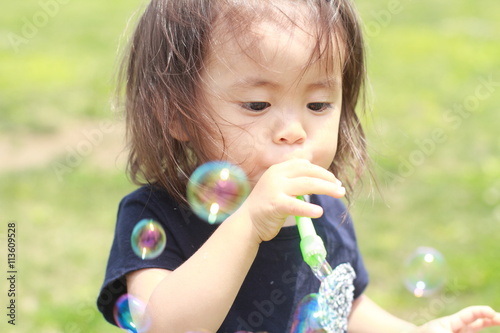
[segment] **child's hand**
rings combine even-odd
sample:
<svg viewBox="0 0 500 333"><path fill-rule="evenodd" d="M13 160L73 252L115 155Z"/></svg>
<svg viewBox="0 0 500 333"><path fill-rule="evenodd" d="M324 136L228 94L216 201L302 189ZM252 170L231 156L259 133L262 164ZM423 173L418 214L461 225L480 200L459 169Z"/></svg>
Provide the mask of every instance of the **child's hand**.
<svg viewBox="0 0 500 333"><path fill-rule="evenodd" d="M494 326L500 326L500 313L495 312L493 309L487 306L470 306L452 315L434 320L431 321L416 329L415 333L472 333L477 332L487 327Z"/></svg>
<svg viewBox="0 0 500 333"><path fill-rule="evenodd" d="M323 194L339 198L345 194L345 189L331 172L304 159L293 159L272 166L267 170L262 175L249 196L240 208L247 213L251 220L259 242L274 238L282 226L287 216L295 215L316 218L323 214L323 209L319 206L299 200L295 196L310 194Z"/></svg>

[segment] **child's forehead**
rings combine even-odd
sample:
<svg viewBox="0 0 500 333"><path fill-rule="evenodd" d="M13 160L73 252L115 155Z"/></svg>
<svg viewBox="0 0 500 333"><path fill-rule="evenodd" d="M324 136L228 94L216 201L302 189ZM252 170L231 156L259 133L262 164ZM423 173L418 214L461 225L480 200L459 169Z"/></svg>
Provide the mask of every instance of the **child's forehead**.
<svg viewBox="0 0 500 333"><path fill-rule="evenodd" d="M271 62L277 57L284 57L288 54L301 55L304 59L304 67L317 61L330 63L326 66L335 67L341 64L344 52L344 44L341 39L342 33L329 26L322 26L304 2L280 1L252 1L253 5L259 2L259 6L245 6L231 9L217 21L212 32L206 58L207 64L215 59L219 61L228 61L243 54L256 62L265 66L267 62Z"/></svg>

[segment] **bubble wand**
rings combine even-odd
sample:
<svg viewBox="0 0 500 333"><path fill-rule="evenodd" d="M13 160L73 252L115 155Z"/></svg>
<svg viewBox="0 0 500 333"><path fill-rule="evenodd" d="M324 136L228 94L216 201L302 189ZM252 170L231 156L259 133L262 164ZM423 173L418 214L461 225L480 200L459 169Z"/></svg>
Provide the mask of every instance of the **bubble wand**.
<svg viewBox="0 0 500 333"><path fill-rule="evenodd" d="M321 281L327 278L332 272L332 268L326 260L327 252L322 239L317 234L311 219L307 217L296 216L296 222L301 240L300 245L301 252L304 260L311 268L316 277ZM305 201L303 196L297 196L298 199Z"/></svg>

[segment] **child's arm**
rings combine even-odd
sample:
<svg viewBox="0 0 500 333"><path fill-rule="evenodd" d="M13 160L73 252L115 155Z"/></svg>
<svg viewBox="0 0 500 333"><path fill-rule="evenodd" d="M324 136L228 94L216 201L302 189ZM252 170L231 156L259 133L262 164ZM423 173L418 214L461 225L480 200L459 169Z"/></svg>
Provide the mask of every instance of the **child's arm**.
<svg viewBox="0 0 500 333"><path fill-rule="evenodd" d="M349 320L349 333L448 333L477 332L487 327L500 325L500 313L497 313L489 307L485 306L475 306L466 308L450 316L445 317L433 320L419 327L402 320L388 313L372 301L366 295L362 295L354 301L352 311Z"/></svg>
<svg viewBox="0 0 500 333"><path fill-rule="evenodd" d="M340 197L344 194L335 177L328 171L305 160L295 159L272 166L262 175L249 196L238 210L223 222L199 250L175 271L148 269L129 274L127 278L128 292L148 303L148 310L152 317L152 329L148 332L184 332L197 329L202 329L214 332L220 327L230 308L257 253L260 243L274 238L281 228L287 216L292 215L306 216L316 218L323 214L322 207L299 200L295 196L311 193L323 194Z"/></svg>
<svg viewBox="0 0 500 333"><path fill-rule="evenodd" d="M354 301L349 319L348 330L349 333L395 333L412 332L416 327L416 326L394 316L383 309L374 302L368 297L366 295L362 294Z"/></svg>
<svg viewBox="0 0 500 333"><path fill-rule="evenodd" d="M258 243L254 240L248 239L249 231L245 231L246 223L239 218L225 221L199 250L187 261L177 269L171 272L163 269L147 269L135 272L127 276L127 286L130 293L143 300L148 301L148 306L147 310L152 319L152 326L148 332L184 332L197 329L203 329L215 332L221 324L229 310L258 250Z"/></svg>

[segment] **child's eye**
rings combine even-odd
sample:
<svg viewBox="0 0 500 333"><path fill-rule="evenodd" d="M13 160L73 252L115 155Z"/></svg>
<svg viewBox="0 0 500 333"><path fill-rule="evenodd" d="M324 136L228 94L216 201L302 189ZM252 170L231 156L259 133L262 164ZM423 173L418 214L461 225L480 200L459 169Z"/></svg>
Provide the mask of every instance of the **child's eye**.
<svg viewBox="0 0 500 333"><path fill-rule="evenodd" d="M271 104L267 102L249 102L245 103L242 103L242 107L246 109L251 111L258 112L262 111L271 106Z"/></svg>
<svg viewBox="0 0 500 333"><path fill-rule="evenodd" d="M330 103L322 102L316 102L312 103L308 103L307 105L307 108L315 112L321 112L331 107L331 105Z"/></svg>

